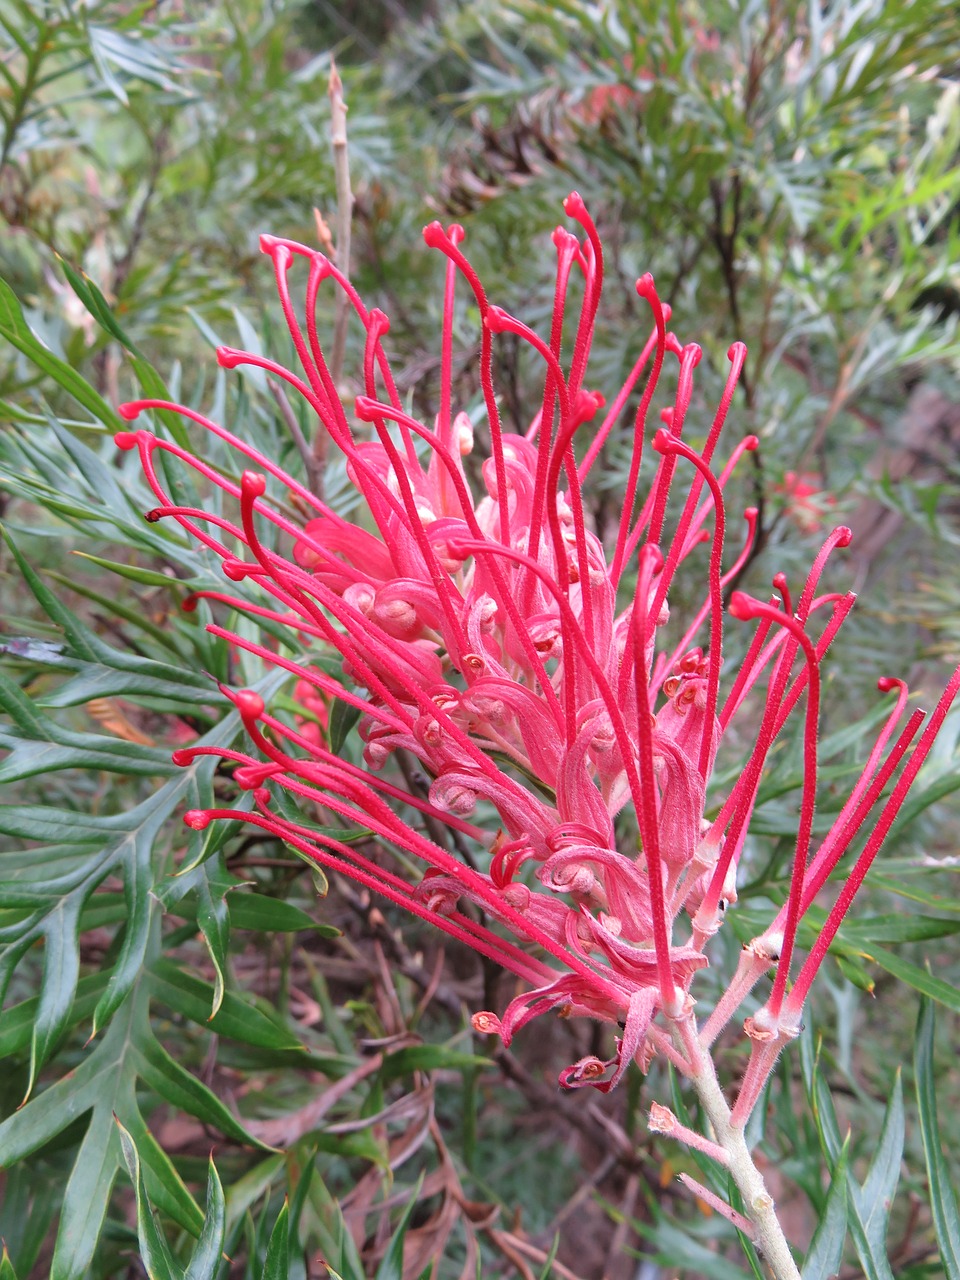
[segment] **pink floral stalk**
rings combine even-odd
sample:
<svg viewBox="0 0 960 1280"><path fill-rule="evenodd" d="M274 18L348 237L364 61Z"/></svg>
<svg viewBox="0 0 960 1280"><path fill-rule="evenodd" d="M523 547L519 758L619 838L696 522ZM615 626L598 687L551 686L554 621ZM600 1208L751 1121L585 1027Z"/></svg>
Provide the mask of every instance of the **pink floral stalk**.
<svg viewBox="0 0 960 1280"><path fill-rule="evenodd" d="M121 406L125 418L171 408L230 445L246 468L239 483L147 429L118 434L119 447L137 450L158 504L148 520L171 519L221 559L225 578L253 589L196 594L286 629L283 645L252 640L218 623L209 630L289 673L311 721L270 713L254 692L227 690L247 730L246 749L184 748L173 759L185 765L204 752L234 762L236 785L253 793L254 809L190 811L184 820L197 830L222 817L258 825L322 866L343 872L515 973L527 987L501 1013L477 1012L474 1027L509 1042L522 1025L551 1010L601 1019L621 1029L612 1059L584 1058L561 1071L561 1085L611 1090L632 1060L644 1069L660 1054L696 1084L758 1234L779 1276L796 1272L741 1133L782 1045L796 1034L809 987L960 686L958 668L915 746L921 712L894 738L907 698L901 681L880 681L897 702L832 830L813 842L821 665L854 597L817 592L828 558L851 537L843 527L829 534L795 600L783 574L766 602L735 591L727 612L755 629L739 669L724 670L724 592L751 552L757 512L746 511L746 544L732 559L725 557L727 481L754 437L737 442L720 469L714 462L746 352L735 342L720 406L699 450L683 438L701 348L677 342L650 275L636 282L653 324L637 362L596 428L604 398L584 384L603 283L603 247L581 199L573 193L563 205L580 234L556 228L556 298L547 338L491 303L463 250L463 228L428 225L424 240L446 258L439 403L432 427L407 414L382 345L390 327L323 254L287 240L263 236L301 372L290 371L262 356L221 347L220 365L263 368L302 395L341 454L366 509L351 523L242 439L194 411L153 399ZM737 899L737 871L768 756L789 718L803 706L804 779L788 899L776 919L744 952L738 972L702 1031L694 1018L691 985L727 907ZM459 281L482 317L480 368L490 452L482 464L464 464L474 447L474 423L453 403L453 336ZM331 378L316 328L319 289L327 282L343 292L365 333L361 394L347 408ZM526 432L505 430L492 378L493 342L504 331L520 337L540 359L543 386L541 408ZM610 432L624 429L632 402L632 450L621 519L609 552L588 525L582 490ZM746 1022L752 1056L731 1114L716 1082L707 1047L761 978L773 969L770 995ZM798 924L863 827L869 835L814 948L795 973ZM674 577L703 541L710 543L701 601L678 644L664 644ZM321 722L335 698L361 712L362 767L332 752ZM157 456L167 454L228 500L213 511L177 505ZM741 773L707 810L707 790L723 740L734 734L754 744ZM638 496L649 413L669 361L676 369L675 390L651 439L655 470L644 501ZM398 750L415 757L431 780L427 799L410 794L387 768ZM422 863L419 883L382 863L391 847ZM341 655L341 677L313 663L305 650L315 642ZM287 282L295 264L306 273L306 310L299 314ZM371 833L349 844L323 829L330 818ZM283 794L304 803L321 822L297 822ZM690 942L675 941L675 923L683 912L693 921ZM440 823L455 837L446 847L430 836Z"/></svg>

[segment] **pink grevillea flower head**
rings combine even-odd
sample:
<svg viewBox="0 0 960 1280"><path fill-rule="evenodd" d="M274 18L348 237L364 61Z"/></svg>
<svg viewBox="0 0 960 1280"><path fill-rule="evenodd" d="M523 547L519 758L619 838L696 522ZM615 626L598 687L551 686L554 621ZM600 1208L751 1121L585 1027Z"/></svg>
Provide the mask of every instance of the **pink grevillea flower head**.
<svg viewBox="0 0 960 1280"><path fill-rule="evenodd" d="M247 731L244 749L185 748L177 762L212 753L235 763L234 782L252 793L252 809L190 811L188 826L234 817L276 835L308 858L351 877L517 974L526 987L500 1014L478 1012L473 1025L508 1040L530 1020L551 1010L609 1021L622 1031L612 1059L584 1058L561 1073L563 1084L611 1089L631 1060L645 1067L657 1052L690 1067L670 1027L690 1018L692 983L728 905L736 899L737 870L768 754L793 713L804 716L804 781L789 898L766 932L752 944L703 1034L711 1039L765 973L774 971L769 998L746 1024L754 1045L741 1114L751 1105L779 1046L794 1033L808 987L958 688L958 671L916 745L920 712L896 735L907 693L899 681L880 682L896 702L859 780L829 834L813 841L821 663L854 598L817 592L828 556L850 540L846 528L830 533L795 599L781 574L767 601L734 592L728 612L753 634L737 669L724 670L724 591L750 554L757 512L745 511L746 537L739 552L727 557L724 488L753 436L721 449L721 436L747 351L735 342L720 404L697 449L683 435L702 349L675 339L650 275L636 282L650 322L632 370L609 402L586 379L604 278L601 239L576 193L563 205L576 230L555 230L555 299L549 334L542 335L491 302L462 248L462 228L428 225L425 242L446 259L439 398L431 424L413 419L398 394L384 347L389 325L323 254L285 239L263 237L300 367L290 371L259 355L221 348L220 364L263 368L302 395L338 451L365 506L356 523L346 519L248 443L195 411L148 399L121 407L128 420L150 409L176 410L236 451L240 482L148 429L120 433L118 446L137 450L158 504L147 519L170 519L220 558L227 582L250 588L197 593L281 630L283 644L260 642L216 622L209 630L289 673L304 717L272 713L254 691L227 689ZM365 335L360 396L344 405L330 375L316 327L321 285L343 291ZM529 426L503 422L492 376L493 344L506 332L530 346L542 369L541 407ZM481 314L479 373L485 408L486 458L475 464L475 426L453 399L453 332L459 290ZM582 491L614 429L633 440L619 526L606 546L589 527ZM799 921L865 824L871 832L813 951L799 969L793 958ZM681 567L705 561L700 596L680 638L666 643L672 589ZM362 764L334 754L323 726L334 699L359 712ZM223 493L215 511L178 505L164 478L177 462ZM743 769L707 806L716 752L732 728L752 745ZM430 781L427 793L413 794L394 767L403 751ZM393 848L424 868L418 884L383 854ZM667 370L672 388L652 433L647 424ZM318 643L341 659L339 676L306 652ZM299 309L289 289L292 274L305 279L305 309ZM283 793L306 806L319 821L299 821ZM367 837L346 843L334 832L354 823ZM682 913L692 922L681 943L673 935ZM642 464L653 474L641 497Z"/></svg>

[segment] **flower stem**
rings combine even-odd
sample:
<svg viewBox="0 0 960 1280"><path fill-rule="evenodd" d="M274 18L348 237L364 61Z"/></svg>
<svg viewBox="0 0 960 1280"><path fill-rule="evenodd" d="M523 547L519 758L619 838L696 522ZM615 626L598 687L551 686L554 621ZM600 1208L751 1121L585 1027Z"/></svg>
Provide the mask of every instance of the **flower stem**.
<svg viewBox="0 0 960 1280"><path fill-rule="evenodd" d="M693 1071L690 1078L712 1127L715 1141L729 1156L729 1170L743 1200L746 1216L755 1228L755 1241L774 1280L801 1280L800 1272L795 1262L776 1213L775 1204L748 1149L743 1129L732 1123L730 1109L719 1084L711 1055L697 1047L692 1060ZM697 1040L692 1013L674 1023L674 1037L689 1055Z"/></svg>

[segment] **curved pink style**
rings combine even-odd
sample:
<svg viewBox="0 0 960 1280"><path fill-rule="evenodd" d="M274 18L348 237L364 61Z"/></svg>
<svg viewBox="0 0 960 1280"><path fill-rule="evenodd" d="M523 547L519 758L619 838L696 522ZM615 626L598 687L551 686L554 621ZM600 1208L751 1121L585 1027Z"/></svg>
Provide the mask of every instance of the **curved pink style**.
<svg viewBox="0 0 960 1280"><path fill-rule="evenodd" d="M721 469L713 466L747 350L736 342L719 408L699 448L683 437L702 349L675 339L650 275L635 286L651 313L635 365L608 401L585 381L603 286L603 247L583 201L574 193L563 206L579 230L556 229L556 290L550 333L544 337L489 300L463 249L463 229L430 224L423 238L447 259L438 410L432 426L411 418L398 393L383 344L390 327L323 254L291 241L263 236L300 370L227 347L218 353L222 366L264 368L302 396L340 454L364 508L354 523L229 430L191 410L151 399L120 407L129 421L150 410L174 410L234 450L239 483L164 437L142 428L117 435L120 449L136 449L158 505L146 518L171 520L220 558L230 589L196 593L270 627L258 641L217 622L210 630L289 674L301 717L270 713L255 692L227 689L247 732L245 749L181 748L174 759L184 765L204 751L234 763L234 783L253 794L253 810L190 811L189 827L234 817L273 833L310 860L343 872L515 973L528 988L501 1013L478 1012L474 1026L509 1039L530 1020L553 1009L600 1019L622 1029L612 1059L584 1058L561 1073L561 1084L610 1089L633 1060L645 1067L658 1052L686 1070L691 1060L662 1028L689 1016L691 985L736 890L737 870L769 753L791 715L803 706L804 780L789 898L771 928L754 943L702 1035L707 1045L767 971L775 968L771 997L747 1023L754 1051L733 1119L743 1123L782 1044L795 1033L804 996L960 685L958 670L913 751L918 712L888 750L907 697L897 681L898 702L831 832L814 842L820 665L854 598L815 594L828 556L850 539L844 528L830 534L794 604L782 574L770 602L734 593L728 613L755 628L739 670L724 671L724 589L746 561L756 532L757 511L748 509L746 547L727 554L725 488L738 459L758 444L751 435L733 444ZM356 402L344 405L326 364L316 322L321 289L342 289L365 335ZM486 458L468 462L480 430L453 401L454 321L460 282L480 314L480 380L486 408ZM493 380L492 346L504 332L530 346L542 379L541 405L530 427L503 423ZM621 518L606 546L590 527L581 487L613 432L633 436ZM790 987L799 922L865 823L868 840L817 944ZM358 713L363 760L342 758L330 748L330 710L337 700ZM177 504L166 478L178 464L221 493L209 510ZM665 638L675 580L695 564L694 615ZM742 768L727 788L711 788L717 755L732 738L753 744ZM427 795L412 795L390 768L398 751L416 760L429 784ZM388 863L392 848L422 863L419 883ZM869 814L900 764L904 769L869 835ZM658 390L672 386L655 433L647 422ZM304 275L306 308L300 312L288 285L294 271ZM340 675L311 655L317 645L339 656ZM681 912L693 921L689 942L673 937ZM645 441L653 479L641 501Z"/></svg>

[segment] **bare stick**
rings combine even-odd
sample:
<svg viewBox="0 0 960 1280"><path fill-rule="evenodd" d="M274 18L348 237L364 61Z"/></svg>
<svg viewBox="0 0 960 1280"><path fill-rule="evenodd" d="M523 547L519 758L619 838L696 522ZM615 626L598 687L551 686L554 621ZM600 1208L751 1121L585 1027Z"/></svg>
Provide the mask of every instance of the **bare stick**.
<svg viewBox="0 0 960 1280"><path fill-rule="evenodd" d="M323 468L312 452L301 429L295 413L281 385L276 379L267 377L267 386L279 409L281 416L293 439L305 468L307 485L317 498L323 500ZM317 431L326 435L325 427L319 422Z"/></svg>
<svg viewBox="0 0 960 1280"><path fill-rule="evenodd" d="M345 277L350 277L351 231L353 200L350 178L346 120L347 108L343 95L342 81L332 61L329 82L329 93L331 104L331 132L337 200L336 251L337 265ZM342 376L349 309L348 299L341 290L336 299L335 327L330 369L334 385L338 384Z"/></svg>

